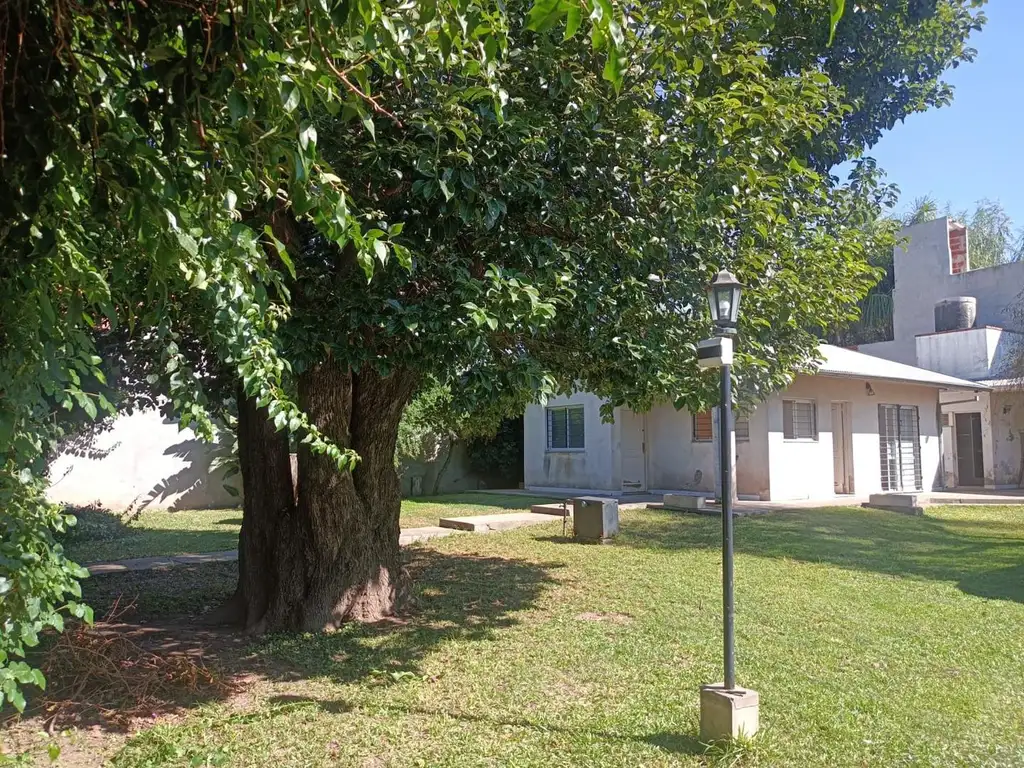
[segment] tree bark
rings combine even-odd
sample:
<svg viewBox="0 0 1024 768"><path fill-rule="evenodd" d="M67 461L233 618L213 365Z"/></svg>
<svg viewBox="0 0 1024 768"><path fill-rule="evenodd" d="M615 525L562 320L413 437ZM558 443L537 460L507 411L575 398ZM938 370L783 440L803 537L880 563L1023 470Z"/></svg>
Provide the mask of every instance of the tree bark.
<svg viewBox="0 0 1024 768"><path fill-rule="evenodd" d="M238 402L238 450L243 489L243 520L239 537L239 578L235 593L216 615L216 619L240 625L248 631L261 625L276 589L278 565L278 536L280 527L295 514L295 500L287 432L277 431L268 416L267 409L257 407L255 398L249 398L239 387Z"/></svg>
<svg viewBox="0 0 1024 768"><path fill-rule="evenodd" d="M415 388L415 378L399 371L384 377L368 369L355 374L329 359L300 374L298 381L299 404L323 433L340 447L354 449L361 458L353 472L339 472L331 459L300 446L298 457L297 500L293 505L291 484L287 485L288 504L283 504L286 489L279 479L274 485L276 503L252 502L247 484L243 528L240 544L240 596L246 608L246 624L255 631L332 629L349 620L374 621L393 614L402 588L402 570L399 546L400 486L393 460L401 414ZM240 447L243 430L240 418Z"/></svg>

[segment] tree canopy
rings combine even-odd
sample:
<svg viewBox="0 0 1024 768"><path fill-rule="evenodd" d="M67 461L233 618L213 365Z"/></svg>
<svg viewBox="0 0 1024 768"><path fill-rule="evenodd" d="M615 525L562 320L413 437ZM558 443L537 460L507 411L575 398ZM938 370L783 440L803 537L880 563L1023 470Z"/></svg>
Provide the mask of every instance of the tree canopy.
<svg viewBox="0 0 1024 768"><path fill-rule="evenodd" d="M296 2L100 4L34 0L0 7L5 27L0 246L6 295L0 306L0 435L6 448L0 480L3 538L0 544L0 692L20 707L19 684L41 679L17 658L45 626L61 628L65 594L77 595L81 569L66 561L52 534L70 522L44 500L44 459L61 432L55 408L91 417L109 409L98 338L122 332L153 357L147 364L183 423L211 435L209 372L233 371L238 380L239 450L246 495L238 594L244 623L257 628L315 628L392 610L397 589L397 494L393 458L401 410L426 376L444 380L467 410L507 413L532 398L581 386L637 408L663 396L695 408L708 403L714 392L696 370L692 345L709 330L702 308L703 285L720 265L732 267L748 285L738 379L745 396L756 400L781 385L814 352L814 330L847 318L876 275L864 257L884 237L861 225L874 218L885 193L867 164L843 187L823 173L822 156L857 156L891 117L867 101L851 113L855 70L828 71L828 32L843 4L806 1L822 37L783 57L773 4L681 0L623 8L606 0L509 3ZM913 51L932 78L965 53L944 39ZM908 22L905 2L877 5L872 19L901 18L888 39L926 32ZM943 12L919 22L962 42L970 25ZM285 431L299 439L298 501L293 497ZM873 87L900 90L902 74L879 71ZM937 103L916 95L898 111ZM849 129L850 114L861 115L871 129Z"/></svg>

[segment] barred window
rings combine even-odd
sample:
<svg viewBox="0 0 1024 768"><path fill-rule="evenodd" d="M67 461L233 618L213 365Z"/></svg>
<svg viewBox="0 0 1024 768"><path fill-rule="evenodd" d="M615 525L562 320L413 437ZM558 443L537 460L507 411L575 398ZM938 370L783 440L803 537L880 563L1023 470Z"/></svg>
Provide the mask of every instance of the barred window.
<svg viewBox="0 0 1024 768"><path fill-rule="evenodd" d="M583 405L573 406L547 407L547 444L549 450L579 450L584 448L584 409Z"/></svg>
<svg viewBox="0 0 1024 768"><path fill-rule="evenodd" d="M818 440L818 434L816 416L816 402L809 400L783 400L783 429L784 439L793 440Z"/></svg>

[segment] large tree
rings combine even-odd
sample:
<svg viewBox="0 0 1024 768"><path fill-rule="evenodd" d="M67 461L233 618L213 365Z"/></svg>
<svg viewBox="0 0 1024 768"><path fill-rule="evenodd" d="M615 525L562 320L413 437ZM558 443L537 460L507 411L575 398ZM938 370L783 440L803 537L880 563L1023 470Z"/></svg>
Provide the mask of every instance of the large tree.
<svg viewBox="0 0 1024 768"><path fill-rule="evenodd" d="M715 265L731 264L751 282L744 379L753 398L776 386L813 351L807 328L842 315L871 279L860 258L865 239L848 229L872 207L869 177L844 190L814 172L807 137L837 131L845 89L819 70L829 27L824 1L800 3L820 14L804 65L770 66L772 3L672 2L640 8L628 18L608 1L545 0L512 7L513 43L503 2L245 2L107 3L29 0L0 4L3 168L0 202L4 302L0 302L0 434L6 450L1 475L0 691L20 704L17 683L36 679L29 667L12 661L45 625L60 626L59 608L78 574L52 538L65 519L43 501L42 459L59 432L53 406L92 416L105 407L95 335L126 327L137 347L155 350L151 366L181 418L208 435L212 430L203 371L237 372L241 463L247 489L237 606L249 626L320 626L391 610L397 579L397 491L391 459L401 405L427 373L452 382L467 404L508 411L530 397L582 383L618 401L640 404L665 394L694 404L708 401L706 383L692 374L692 342L703 331L698 289ZM302 441L297 504L287 475L284 430ZM895 88L904 76L893 70L879 84ZM940 45L919 55L951 60ZM865 142L843 140L852 155Z"/></svg>
<svg viewBox="0 0 1024 768"><path fill-rule="evenodd" d="M503 111L485 91L471 104L452 98L466 87L459 74L429 64L410 76L387 100L393 119L378 121L372 143L355 122L323 115L315 121L318 146L330 165L349 169L349 200L373 222L402 222L389 230L401 259L372 267L360 261L357 250L283 217L276 225L278 238L291 245L297 276L291 291L292 318L281 328L280 343L298 378L299 405L333 442L361 457L354 471L339 474L322 456L299 447L296 503L292 501L284 440L266 421L258 440L240 440L242 466L260 474L258 492L245 494L240 587L234 603L246 625L258 629L318 629L354 618L374 620L393 611L402 586L398 540L400 500L393 459L402 409L427 376L457 389L461 400L515 412L537 396L583 388L639 409L662 397L699 410L713 400L713 384L696 369L695 344L712 330L702 309L704 288L718 266L729 266L748 284L741 338L740 388L753 401L779 388L815 351L814 329L844 320L875 277L863 254L875 240L860 224L878 214L870 174L840 188L793 156L790 148L842 118L842 93L819 73L776 75L761 52L767 22L759 5L723 3L713 14L698 13L685 2L638 7L628 25L615 28L628 55L610 65L574 27L534 14L532 28L511 21L507 60L497 65ZM622 89L609 85L608 68L621 67ZM439 131L438 113L449 120Z"/></svg>

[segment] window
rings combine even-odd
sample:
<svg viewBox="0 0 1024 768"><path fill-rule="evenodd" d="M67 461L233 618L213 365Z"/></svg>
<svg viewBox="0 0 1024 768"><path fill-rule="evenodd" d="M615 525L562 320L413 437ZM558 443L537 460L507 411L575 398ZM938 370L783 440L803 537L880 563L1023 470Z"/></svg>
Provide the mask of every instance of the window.
<svg viewBox="0 0 1024 768"><path fill-rule="evenodd" d="M699 413L694 413L692 417L692 442L708 442L713 440L713 416L711 410Z"/></svg>
<svg viewBox="0 0 1024 768"><path fill-rule="evenodd" d="M547 408L547 440L548 450L582 450L584 446L584 405L573 406L551 407Z"/></svg>
<svg viewBox="0 0 1024 768"><path fill-rule="evenodd" d="M917 406L885 405L878 405L881 474L882 491L897 491L920 490L923 486L920 440L919 415Z"/></svg>
<svg viewBox="0 0 1024 768"><path fill-rule="evenodd" d="M809 400L783 400L783 431L784 439L791 440L818 440L816 417L816 402Z"/></svg>
<svg viewBox="0 0 1024 768"><path fill-rule="evenodd" d="M697 442L709 442L713 440L713 428L714 416L712 411L693 414L692 421L692 441ZM747 416L734 416L734 434L736 441L749 441L749 422Z"/></svg>

